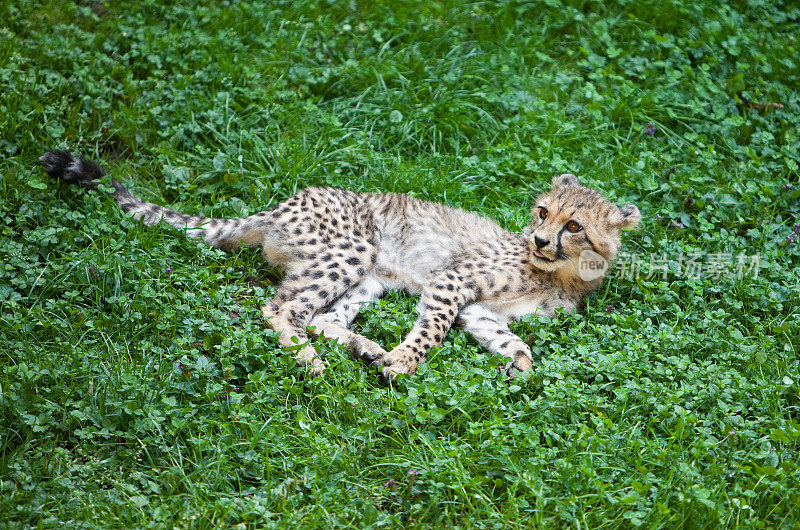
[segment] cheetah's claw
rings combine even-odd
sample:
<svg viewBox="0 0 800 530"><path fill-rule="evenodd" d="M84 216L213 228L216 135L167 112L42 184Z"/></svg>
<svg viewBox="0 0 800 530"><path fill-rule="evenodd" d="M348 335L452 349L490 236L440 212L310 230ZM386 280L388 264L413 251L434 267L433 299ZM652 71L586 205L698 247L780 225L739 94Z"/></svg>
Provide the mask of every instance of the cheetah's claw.
<svg viewBox="0 0 800 530"><path fill-rule="evenodd" d="M498 372L501 374L505 373L510 379L516 377L515 370L523 374L525 371L519 364L517 361L513 361L513 362L506 365L498 365Z"/></svg>
<svg viewBox="0 0 800 530"><path fill-rule="evenodd" d="M372 366L376 366L381 363L384 356L385 356L385 352L376 352L361 350L357 354L360 359Z"/></svg>
<svg viewBox="0 0 800 530"><path fill-rule="evenodd" d="M381 368L383 378L393 387L397 376L401 374L410 375L415 374L418 363L401 348L396 348L388 353L382 358L373 363Z"/></svg>

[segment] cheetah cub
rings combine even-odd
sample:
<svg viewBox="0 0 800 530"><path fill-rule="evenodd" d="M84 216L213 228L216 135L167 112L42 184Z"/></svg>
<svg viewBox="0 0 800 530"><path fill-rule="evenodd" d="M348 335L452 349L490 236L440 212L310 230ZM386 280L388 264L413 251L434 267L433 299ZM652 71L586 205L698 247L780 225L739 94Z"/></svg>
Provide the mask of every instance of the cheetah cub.
<svg viewBox="0 0 800 530"><path fill-rule="evenodd" d="M620 247L620 229L637 227L641 216L636 205L616 206L590 188L581 186L573 174L564 174L553 179L551 190L537 199L532 222L521 234L510 233L488 219L476 214L398 194L363 194L335 188L307 188L273 208L244 218L224 219L189 216L142 200L113 179L113 198L122 210L149 225L163 221L185 230L187 235L219 248L261 247L264 258L287 272L273 299L262 310L269 326L279 333L279 343L288 348L307 341L307 332L336 339L357 357L382 367L383 374L390 382L399 374L413 374L431 348L441 345L453 322L458 324L489 350L511 360L504 366L509 375L532 368L531 348L509 330L508 323L530 313L552 316L558 307L570 312L580 307L583 298L598 287ZM403 341L390 351L347 328L362 306L381 296L388 289L401 289L420 296L417 321ZM94 190L104 172L96 163L74 157L65 151L50 151L40 158L46 172L58 179ZM326 368L314 347L306 343L296 353L298 364L308 366L316 375ZM593 267L590 275L581 269L586 255L606 266Z"/></svg>

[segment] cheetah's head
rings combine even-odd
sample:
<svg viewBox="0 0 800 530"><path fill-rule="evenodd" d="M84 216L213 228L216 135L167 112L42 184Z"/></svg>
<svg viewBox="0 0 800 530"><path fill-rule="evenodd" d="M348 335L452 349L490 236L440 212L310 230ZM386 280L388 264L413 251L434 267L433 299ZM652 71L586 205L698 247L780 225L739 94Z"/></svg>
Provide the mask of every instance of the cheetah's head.
<svg viewBox="0 0 800 530"><path fill-rule="evenodd" d="M582 259L597 253L608 263L616 257L621 243L620 230L638 227L641 216L638 208L634 205L617 206L595 191L580 184L576 176L571 174L563 174L553 179L551 191L538 197L533 212L533 220L523 233L529 241L532 263L539 268L551 272L567 267L577 268Z"/></svg>

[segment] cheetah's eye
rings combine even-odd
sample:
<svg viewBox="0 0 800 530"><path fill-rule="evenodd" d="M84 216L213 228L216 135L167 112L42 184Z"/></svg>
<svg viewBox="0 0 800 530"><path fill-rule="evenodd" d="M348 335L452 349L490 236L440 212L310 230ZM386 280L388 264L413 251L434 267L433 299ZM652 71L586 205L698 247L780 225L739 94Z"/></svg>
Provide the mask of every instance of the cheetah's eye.
<svg viewBox="0 0 800 530"><path fill-rule="evenodd" d="M571 232L578 232L582 230L583 228L580 224L573 220L571 220L567 223L566 228Z"/></svg>
<svg viewBox="0 0 800 530"><path fill-rule="evenodd" d="M544 220L546 219L548 215L548 211L546 208L542 207L540 207L539 215L542 220Z"/></svg>

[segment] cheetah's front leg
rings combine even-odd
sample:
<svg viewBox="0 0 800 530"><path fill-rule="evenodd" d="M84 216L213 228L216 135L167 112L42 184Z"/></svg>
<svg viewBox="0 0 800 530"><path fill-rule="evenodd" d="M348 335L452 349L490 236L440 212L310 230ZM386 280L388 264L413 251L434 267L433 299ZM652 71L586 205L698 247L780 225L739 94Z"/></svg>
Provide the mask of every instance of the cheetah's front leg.
<svg viewBox="0 0 800 530"><path fill-rule="evenodd" d="M510 331L504 318L480 304L474 303L465 307L459 312L456 323L469 333L483 346L488 350L511 360L504 368L508 376L515 376L515 371L524 373L532 367L533 363L530 347L520 338Z"/></svg>

